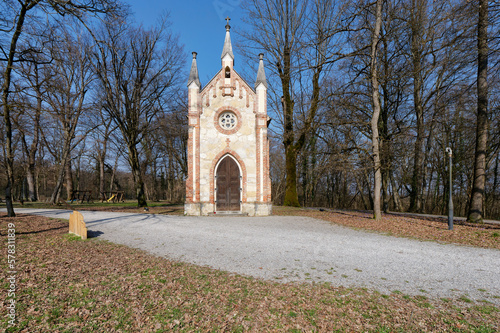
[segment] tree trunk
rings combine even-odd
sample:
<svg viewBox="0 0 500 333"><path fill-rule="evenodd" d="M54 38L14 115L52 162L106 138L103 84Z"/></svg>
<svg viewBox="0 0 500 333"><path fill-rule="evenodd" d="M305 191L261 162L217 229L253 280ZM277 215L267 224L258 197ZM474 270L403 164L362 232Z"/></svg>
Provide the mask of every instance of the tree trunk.
<svg viewBox="0 0 500 333"><path fill-rule="evenodd" d="M285 145L286 171L286 185L284 202L284 206L292 206L299 207L300 205L298 199L297 186L296 163L296 153L295 149L293 145Z"/></svg>
<svg viewBox="0 0 500 333"><path fill-rule="evenodd" d="M36 188L35 177L36 172L35 161L35 156L36 152L34 152L32 156L31 153L28 159L28 165L26 171L27 182L28 188L28 198L31 202L35 202L38 200Z"/></svg>
<svg viewBox="0 0 500 333"><path fill-rule="evenodd" d="M300 177L302 181L301 183L302 195L302 206L307 206L308 192L307 194L308 182L308 161L309 157L306 151L302 154L302 164L301 168Z"/></svg>
<svg viewBox="0 0 500 333"><path fill-rule="evenodd" d="M411 181L410 204L409 210L413 212L420 212L422 208L422 203L423 165L424 134L424 110L422 96L423 81L422 78L422 50L420 25L418 24L420 21L420 17L417 17L411 26L412 30L412 44L411 49L413 68L413 100L416 119L416 138L414 150L413 173ZM419 11L419 8L415 8L414 11Z"/></svg>
<svg viewBox="0 0 500 333"><path fill-rule="evenodd" d="M156 202L160 201L159 197L160 189L157 187L159 187L159 183L157 177L157 162L155 158L153 161L153 164L152 179L153 187L153 197Z"/></svg>
<svg viewBox="0 0 500 333"><path fill-rule="evenodd" d="M37 99L37 106L35 112L34 124L33 139L28 156L28 183L30 199L33 203L38 200L38 194L36 188L36 183L34 178L36 173L35 164L36 166L36 154L37 154L40 137L40 121L43 101L41 89L41 85L39 81L39 69L37 64L35 64L35 71Z"/></svg>
<svg viewBox="0 0 500 333"><path fill-rule="evenodd" d="M373 210L374 208L374 199L372 194L371 185L369 174L367 169L365 169L363 170L364 180L364 184L363 184L365 187L367 192L368 202L369 203L365 204L366 208L366 210Z"/></svg>
<svg viewBox="0 0 500 333"><path fill-rule="evenodd" d="M71 198L74 186L73 183L73 176L72 172L71 159L68 159L68 160L65 166L66 170L65 169L66 187L66 194L67 200L70 200Z"/></svg>
<svg viewBox="0 0 500 333"><path fill-rule="evenodd" d="M75 173L76 189L77 191L81 191L82 190L81 185L82 185L80 180L81 170L81 155L83 152L81 151L77 160L77 166L75 170L76 175ZM83 189L88 190L89 190L89 187L88 189L87 186ZM73 188L75 188L75 186L73 183Z"/></svg>
<svg viewBox="0 0 500 333"><path fill-rule="evenodd" d="M426 1L422 1L417 0L411 2L411 12L409 22L411 33L411 53L412 67L413 89L413 103L416 120L416 139L414 148L413 171L411 182L410 201L410 205L409 210L413 212L422 212L423 181L424 149L425 132L424 123L424 112L423 89L424 85L423 78L423 67L425 42L423 35L425 34L424 27L425 11L427 7Z"/></svg>
<svg viewBox="0 0 500 333"><path fill-rule="evenodd" d="M380 100L378 76L377 65L377 51L382 21L382 0L377 0L376 5L376 21L372 37L371 52L371 77L372 93L373 113L371 122L372 136L372 152L373 156L374 178L373 208L374 220L381 220L381 169L379 143L379 118L381 109Z"/></svg>
<svg viewBox="0 0 500 333"><path fill-rule="evenodd" d="M9 99L11 76L13 68L14 58L16 51L17 43L19 39L27 12L30 9L23 4L22 3L20 12L17 18L16 30L15 30L11 40L9 52L4 74L3 76L2 95L3 112L4 116L5 130L5 155L6 153L5 160L7 179L7 183L5 189L5 196L7 212L9 217L15 217L15 214L12 201L12 189L14 185L14 154L12 144L12 125L10 111L11 113L11 107L9 103Z"/></svg>
<svg viewBox="0 0 500 333"><path fill-rule="evenodd" d="M365 210L367 210L371 209L371 196L369 188L368 189L368 198L367 200L363 194L363 189L365 182L363 179L367 175L363 174L363 178L361 179L358 179L361 177L357 177L355 178L356 182L357 193L361 194L360 195L361 201Z"/></svg>
<svg viewBox="0 0 500 333"><path fill-rule="evenodd" d="M402 207L401 200L399 194L397 185L391 172L389 175L390 180L392 189L393 200L394 204L394 210L398 212L400 212L403 210Z"/></svg>
<svg viewBox="0 0 500 333"><path fill-rule="evenodd" d="M380 154L382 173L382 208L384 213L388 213L389 209L390 195L388 190L390 181L389 179L392 167L392 150L390 149L392 137L389 133L389 106L390 102L389 97L390 93L388 87L391 67L392 65L387 57L389 57L388 44L385 37L381 41L384 51L382 56L383 60L383 74L384 78L381 87L383 94L383 103L381 107L381 111L379 124L380 146Z"/></svg>
<svg viewBox="0 0 500 333"><path fill-rule="evenodd" d="M107 147L106 146L107 142L107 138L106 138L103 144L103 148L98 150L98 154L99 174L99 191L98 195L99 197L103 195L104 195L105 187L105 160Z"/></svg>
<svg viewBox="0 0 500 333"><path fill-rule="evenodd" d="M432 148L432 144L434 140L434 134L435 124L434 120L432 120L427 122L428 133L424 150L422 173L422 179L421 198L420 202L422 211L427 211L428 207L428 202L430 198L432 191L431 187L433 178L434 171L434 164L431 168L429 173L429 161ZM436 119L436 115L437 111L433 114L432 119ZM426 189L426 194L424 197L424 189ZM428 174L429 179L426 178ZM433 213L430 210L429 213Z"/></svg>
<svg viewBox="0 0 500 333"><path fill-rule="evenodd" d="M136 196L138 203L138 207L147 207L147 204L145 192L145 188L141 170L138 152L135 145L129 145L129 161L132 171L135 188L136 192Z"/></svg>
<svg viewBox="0 0 500 333"><path fill-rule="evenodd" d="M105 190L105 170L104 159L102 154L100 154L99 157L99 195L102 195Z"/></svg>
<svg viewBox="0 0 500 333"><path fill-rule="evenodd" d="M136 195L136 197L138 201L138 207L145 207L149 206L147 204L145 191L145 187L140 170L134 170L133 173L135 181Z"/></svg>
<svg viewBox="0 0 500 333"><path fill-rule="evenodd" d="M389 211L389 206L390 196L388 190L389 183L388 170L384 170L381 175L382 179L382 209L384 213L388 213Z"/></svg>
<svg viewBox="0 0 500 333"><path fill-rule="evenodd" d="M35 177L35 165L30 163L29 162L26 172L26 177L28 188L28 199L32 202L36 202L37 200L37 195Z"/></svg>
<svg viewBox="0 0 500 333"><path fill-rule="evenodd" d="M294 132L293 113L294 104L290 95L290 75L291 59L290 50L286 44L283 55L283 69L278 65L278 70L280 74L283 92L282 102L284 118L284 140L283 142L285 150L286 170L286 182L284 204L286 206L300 206L297 191L297 181L296 168L297 152L294 144L295 138Z"/></svg>
<svg viewBox="0 0 500 333"><path fill-rule="evenodd" d="M421 195L422 189L423 157L424 131L423 110L422 105L415 105L416 117L416 127L417 135L415 145L413 172L411 183L410 201L410 205L409 210L413 212L420 212L422 208L422 201ZM421 103L415 102L415 104L419 104Z"/></svg>
<svg viewBox="0 0 500 333"><path fill-rule="evenodd" d="M29 151L26 152L28 157L27 174L28 194L30 202L36 202L38 198L36 187L35 177L36 171L35 167L36 163L36 157L40 135L40 118L42 107L42 95L40 91L40 87L38 73L38 67L35 63L35 72L37 99L37 106L35 111L33 135L33 139Z"/></svg>
<svg viewBox="0 0 500 333"><path fill-rule="evenodd" d="M113 191L115 181L115 177L118 165L119 157L119 153L117 153L115 159L115 161L112 172L110 179L110 191Z"/></svg>
<svg viewBox="0 0 500 333"><path fill-rule="evenodd" d="M498 197L497 192L499 188L499 182L498 178L500 157L500 153L497 153L497 155L495 159L494 176L493 185L491 193L489 197L492 200L487 200L490 202L486 204L493 209L490 209L491 215L494 218L500 215L500 205L496 204L497 198Z"/></svg>
<svg viewBox="0 0 500 333"><path fill-rule="evenodd" d="M59 200L61 190L64 179L65 171L66 170L65 165L66 163L62 164L60 168L59 174L57 180L56 185L51 196L50 203L52 204L56 204Z"/></svg>
<svg viewBox="0 0 500 333"><path fill-rule="evenodd" d="M494 177L492 192L492 195L495 200L496 197L496 193L499 188L498 175L499 171L500 153L497 153L497 156L495 160Z"/></svg>
<svg viewBox="0 0 500 333"><path fill-rule="evenodd" d="M478 51L477 96L478 94L477 107L477 123L476 138L475 157L473 185L469 210L468 215L468 221L474 223L483 221L483 202L485 186L486 157L488 128L488 82L487 78L488 60L488 44L487 40L488 36L487 32L488 26L488 0L479 0L478 41L477 40Z"/></svg>
<svg viewBox="0 0 500 333"><path fill-rule="evenodd" d="M310 179L309 187L309 191L310 205L315 205L316 194L316 190L318 181L318 170L316 169L318 152L317 151L316 146L317 138L316 133L314 133L311 139L312 150L311 163L311 167L309 171Z"/></svg>
<svg viewBox="0 0 500 333"><path fill-rule="evenodd" d="M175 198L173 194L174 194L174 175L172 155L169 158L169 163L167 176L168 196L169 199L168 199L171 203L174 199L172 198Z"/></svg>
<svg viewBox="0 0 500 333"><path fill-rule="evenodd" d="M441 196L440 193L441 179L442 174L441 172L437 172L436 180L435 185L433 192L432 205L433 209L431 210L434 211L437 209L438 212L441 212L440 205L440 200Z"/></svg>
<svg viewBox="0 0 500 333"><path fill-rule="evenodd" d="M296 165L297 155L294 143L293 107L293 103L289 93L289 79L283 78L282 82L284 94L282 101L284 117L284 140L283 142L285 150L285 157L286 179L284 205L287 206L293 206L297 207L300 206L297 191L297 184ZM283 75L289 76L289 68L287 71L286 58L285 56L285 70Z"/></svg>
<svg viewBox="0 0 500 333"><path fill-rule="evenodd" d="M33 141L29 150L28 148L24 131L20 129L20 135L21 145L28 159L26 167L26 177L23 182L23 187L27 187L23 191L24 194L23 199L33 202L37 201L36 189L35 184L35 161L37 146L37 135L34 135Z"/></svg>
<svg viewBox="0 0 500 333"><path fill-rule="evenodd" d="M65 143L63 149L63 153L62 158L60 162L60 168L57 180L56 185L51 196L50 203L55 205L59 200L60 195L64 180L65 180L65 175L67 168L68 161L70 156L70 149L71 143L67 141L72 137L72 133L66 134Z"/></svg>

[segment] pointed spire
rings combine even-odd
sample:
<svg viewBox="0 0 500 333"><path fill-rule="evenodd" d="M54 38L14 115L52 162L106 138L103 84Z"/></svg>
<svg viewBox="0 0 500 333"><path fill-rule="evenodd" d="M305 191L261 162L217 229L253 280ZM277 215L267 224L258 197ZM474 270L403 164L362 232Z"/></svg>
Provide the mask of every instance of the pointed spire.
<svg viewBox="0 0 500 333"><path fill-rule="evenodd" d="M196 52L192 52L193 58L190 72L188 80L188 86L193 82L195 82L201 89L201 84L199 78L196 60L197 53Z"/></svg>
<svg viewBox="0 0 500 333"><path fill-rule="evenodd" d="M225 38L221 59L223 59L226 54L229 54L232 59L234 60L234 55L233 55L231 42L230 35L230 27L229 22L230 18L228 16L226 19L227 23L225 27L226 27L226 33Z"/></svg>
<svg viewBox="0 0 500 333"><path fill-rule="evenodd" d="M255 84L255 88L262 83L267 89L267 83L265 73L264 65L263 61L264 55L265 54L261 53L259 55L259 65L257 74L257 78Z"/></svg>

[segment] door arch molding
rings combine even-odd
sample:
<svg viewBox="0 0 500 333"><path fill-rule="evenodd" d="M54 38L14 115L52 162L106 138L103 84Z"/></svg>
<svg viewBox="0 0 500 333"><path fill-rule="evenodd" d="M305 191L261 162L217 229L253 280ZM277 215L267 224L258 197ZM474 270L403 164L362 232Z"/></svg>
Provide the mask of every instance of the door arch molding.
<svg viewBox="0 0 500 333"><path fill-rule="evenodd" d="M217 170L219 166L223 159L224 159L227 157L231 158L236 164L237 165L239 170L240 175L241 177L242 173L241 167L239 162L235 157L230 154L226 154L217 160L216 165L214 171L214 175Z"/></svg>
<svg viewBox="0 0 500 333"><path fill-rule="evenodd" d="M229 155L235 160L237 165L239 166L241 179L241 185L242 189L241 194L241 202L246 204L247 200L247 173L245 164L237 153L227 147L227 148L222 151L213 159L212 164L210 171L210 203L214 205L214 212L215 210L215 176L216 168L224 156Z"/></svg>

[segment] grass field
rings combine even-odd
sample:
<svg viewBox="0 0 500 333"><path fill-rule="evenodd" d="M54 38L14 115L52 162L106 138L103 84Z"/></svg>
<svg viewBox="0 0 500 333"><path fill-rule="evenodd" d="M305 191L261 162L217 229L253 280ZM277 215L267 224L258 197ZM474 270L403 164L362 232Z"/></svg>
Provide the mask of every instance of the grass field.
<svg viewBox="0 0 500 333"><path fill-rule="evenodd" d="M16 325L9 325L5 312L1 317L0 327L7 332L162 332L177 331L221 332L264 331L281 332L500 332L500 309L487 301L473 302L464 295L458 299L434 299L423 296L408 296L396 290L389 294L382 294L372 290L335 287L328 284L283 284L261 280L160 258L138 250L96 239L81 240L67 234L67 221L22 215L15 218L2 217L0 221L3 244L6 254L8 223L16 224ZM376 227L373 220L361 213L336 213L284 208L275 208L277 214L309 215L357 228L366 229L402 237L418 238L413 234L422 234L425 239L496 248L499 241L498 229L461 225L450 233L440 221L435 221L387 217ZM5 296L9 286L6 273L0 279ZM158 206L159 210L178 212L176 206ZM9 268L6 260L1 260L2 271L7 272ZM138 209L119 205L116 209ZM437 239L430 238L430 234L440 235ZM3 312L7 300L3 300Z"/></svg>
<svg viewBox="0 0 500 333"><path fill-rule="evenodd" d="M85 210L115 211L118 212L145 212L144 208L138 208L136 200L127 200L124 202L105 202L95 201L91 203L69 202L61 202L55 206L47 203L37 202L26 202L22 205L17 203L13 206L16 208L37 208L52 209L57 208L62 209ZM148 213L165 214L183 215L184 211L183 205L166 203L167 202L148 202Z"/></svg>
<svg viewBox="0 0 500 333"><path fill-rule="evenodd" d="M64 202L72 207L79 209L80 208L95 208L97 209L105 207L124 208L132 208L137 209L137 200L126 200L123 202L102 202L99 200L88 203L77 201L72 202L64 201ZM65 208L68 207L62 202L55 206L47 203L39 202L24 202L23 204L17 203L13 204L15 208L52 208L56 207ZM148 202L148 207L160 207L179 206L179 204L172 204L164 202Z"/></svg>

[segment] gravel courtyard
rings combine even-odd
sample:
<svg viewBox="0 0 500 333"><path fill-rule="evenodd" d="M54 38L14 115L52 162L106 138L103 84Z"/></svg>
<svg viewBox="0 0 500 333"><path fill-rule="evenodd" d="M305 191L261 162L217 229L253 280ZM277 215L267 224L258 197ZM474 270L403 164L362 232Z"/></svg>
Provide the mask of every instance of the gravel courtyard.
<svg viewBox="0 0 500 333"><path fill-rule="evenodd" d="M419 241L382 235L375 233L355 230L308 217L275 216L267 217L231 217L227 216L207 217L166 216L161 215L82 211L90 236L142 249L159 256L231 272L275 281L328 282L336 286L357 286L377 290L382 293L399 291L405 294L433 297L466 297L473 300L485 300L500 305L500 251L496 250ZM32 214L68 219L70 211L42 209L16 209L17 213Z"/></svg>

